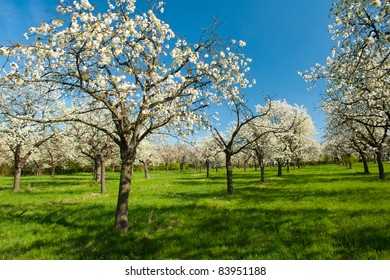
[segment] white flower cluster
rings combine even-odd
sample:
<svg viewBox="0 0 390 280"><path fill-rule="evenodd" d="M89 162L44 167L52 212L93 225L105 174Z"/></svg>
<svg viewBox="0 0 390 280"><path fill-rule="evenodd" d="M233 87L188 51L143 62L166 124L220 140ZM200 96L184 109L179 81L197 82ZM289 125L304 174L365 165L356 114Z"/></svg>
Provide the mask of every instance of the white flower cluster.
<svg viewBox="0 0 390 280"><path fill-rule="evenodd" d="M7 77L22 86L28 87L32 81L50 90L55 89L61 94L66 94L78 106L95 106L98 101L112 114L114 123L120 121L130 126L137 115L145 123L145 127L155 128L165 123L180 123L186 130L205 121L204 109L211 103L219 103L221 99L240 98L242 89L252 86L256 81L250 81L246 74L250 71L249 63L253 61L246 57L239 50L247 45L244 41L232 41L225 45L211 37L203 42L192 44L183 39L177 38L169 25L158 18L154 10L143 13L136 13L135 0L124 0L108 1L108 10L104 13L96 13L89 0L81 0L69 5L65 1L61 1L56 10L61 14L61 19L55 19L48 23L43 23L38 27L32 27L29 34L25 34L26 39L32 38L30 34L37 34L36 40L28 45L15 45L9 48L5 47L0 49L0 54L13 57ZM154 8L160 12L164 12L164 2L160 1ZM69 112L79 110L76 108L68 108Z"/></svg>

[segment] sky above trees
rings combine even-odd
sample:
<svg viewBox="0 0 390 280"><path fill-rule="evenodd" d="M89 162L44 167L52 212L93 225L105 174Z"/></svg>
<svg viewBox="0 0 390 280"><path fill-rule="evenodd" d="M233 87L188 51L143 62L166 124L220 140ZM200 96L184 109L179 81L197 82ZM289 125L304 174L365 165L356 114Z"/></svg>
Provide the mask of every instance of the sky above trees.
<svg viewBox="0 0 390 280"><path fill-rule="evenodd" d="M320 139L324 125L324 115L320 111L320 95L325 91L320 85L312 91L307 91L308 86L296 72L311 68L316 63L323 64L333 44L327 30L327 26L331 23L328 17L331 2L320 0L304 0L300 1L288 0L243 0L239 1L231 0L193 0L189 1L173 0L167 0L161 19L168 23L177 35L184 36L191 42L196 42L202 33L202 30L211 26L215 17L220 23L218 30L222 36L246 42L245 55L253 59L250 75L257 80L257 84L246 92L250 104L255 105L263 102L263 94L267 94L274 99L286 99L288 103L304 105L313 119L319 133L316 139ZM57 2L53 0L0 0L0 44L6 44L16 41L24 42L23 34L32 26L39 26L40 21L47 21L53 18ZM91 4L98 7L107 0L90 0ZM146 10L145 1L137 0L137 8ZM224 113L219 117L229 119L229 113Z"/></svg>

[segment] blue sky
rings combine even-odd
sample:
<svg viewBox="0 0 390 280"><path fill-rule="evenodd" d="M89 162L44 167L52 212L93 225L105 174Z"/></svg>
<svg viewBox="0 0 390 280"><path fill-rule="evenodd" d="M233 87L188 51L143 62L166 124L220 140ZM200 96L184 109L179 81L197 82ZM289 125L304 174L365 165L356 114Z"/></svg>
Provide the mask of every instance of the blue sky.
<svg viewBox="0 0 390 280"><path fill-rule="evenodd" d="M209 27L215 17L221 22L219 29L222 36L247 42L247 46L244 50L246 56L254 59L251 68L251 76L257 80L257 85L246 93L252 105L262 103L262 97L263 93L270 95L275 99L286 99L289 103L303 105L307 108L314 121L319 133L316 139L320 140L324 123L324 115L320 110L320 95L324 90L321 86L309 92L307 92L308 85L296 73L312 67L316 63L324 63L333 44L327 31L327 25L331 23L328 17L331 1L316 0L181 0L166 0L165 12L162 17L180 37L184 36L191 42L199 38L203 28ZM23 40L22 36L30 26L37 26L42 20L46 21L52 18L55 11L57 0L0 0L0 44L6 44L10 41ZM96 3L105 3L105 0L90 0L91 4ZM140 3L147 1L137 0Z"/></svg>

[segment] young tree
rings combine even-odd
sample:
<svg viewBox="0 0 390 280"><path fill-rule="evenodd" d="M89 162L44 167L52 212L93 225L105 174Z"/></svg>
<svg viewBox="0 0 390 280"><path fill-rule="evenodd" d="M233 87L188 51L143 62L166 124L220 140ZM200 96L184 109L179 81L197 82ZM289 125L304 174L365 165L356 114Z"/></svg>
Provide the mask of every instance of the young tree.
<svg viewBox="0 0 390 280"><path fill-rule="evenodd" d="M146 139L140 144L139 149L137 153L137 158L142 165L143 165L145 178L149 178L149 168L152 163L158 164L159 162L159 158L157 154L157 146L150 140Z"/></svg>
<svg viewBox="0 0 390 280"><path fill-rule="evenodd" d="M311 116L308 114L307 109L302 106L295 105L292 110L294 115L296 125L292 126L290 130L283 135L283 141L285 141L287 145L291 159L294 161L294 170L297 165L300 169L300 165L308 144L312 144L313 137L315 136L316 131ZM288 160L287 165L288 171L289 173L290 163Z"/></svg>
<svg viewBox="0 0 390 280"><path fill-rule="evenodd" d="M292 157L292 153L290 149L290 145L298 136L296 135L299 130L298 128L303 125L308 117L306 110L304 108L297 105L292 106L284 100L271 101L271 110L257 126L262 129L257 131L252 128L251 132L258 136L260 135L259 139L272 132L273 136L268 138L272 144L271 147L272 158L278 162L278 176L282 176L282 166L286 160L289 168L289 161ZM264 108L260 109L264 111Z"/></svg>
<svg viewBox="0 0 390 280"><path fill-rule="evenodd" d="M51 138L39 147L40 153L40 160L48 165L50 169L50 174L52 178L54 178L56 169L57 167L61 167L66 168L67 164L71 161L76 159L78 154L76 150L75 143L71 139L71 138L66 135L62 132L58 132L55 136Z"/></svg>
<svg viewBox="0 0 390 280"><path fill-rule="evenodd" d="M258 105L258 113L254 114L247 106L242 98L235 98L230 99L230 107L231 105L236 118L235 122L230 126L225 134L220 133L218 129L214 127L214 137L216 142L225 155L225 164L227 180L227 193L231 195L234 193L233 180L233 172L232 157L242 151L262 136L261 134L250 138L240 137L240 133L243 133L256 119L266 116L270 108L270 103L261 109Z"/></svg>
<svg viewBox="0 0 390 280"><path fill-rule="evenodd" d="M20 188L20 183L22 168L33 154L37 152L40 146L53 137L58 129L53 124L42 124L30 121L29 119L39 116L56 116L57 112L61 110L63 104L60 102L53 103L50 97L57 98L57 94L40 94L40 87L33 86L28 89L23 88L19 90L10 86L10 81L6 79L2 85L4 87L0 87L0 130L9 149L12 152L14 161L14 192L18 192ZM8 73L12 75L18 71L18 67L11 63L11 68ZM17 116L23 119L15 118Z"/></svg>
<svg viewBox="0 0 390 280"><path fill-rule="evenodd" d="M5 116L0 124L0 132L9 150L13 154L14 172L14 178L13 191L17 193L20 189L20 184L22 169L32 155L38 152L39 147L43 145L47 141L54 136L55 133L49 125L36 124L11 118Z"/></svg>
<svg viewBox="0 0 390 280"><path fill-rule="evenodd" d="M174 161L175 157L175 150L173 146L169 144L165 144L158 146L156 149L157 154L160 159L159 161L163 162L165 165L165 169L168 173L169 168L169 165Z"/></svg>
<svg viewBox="0 0 390 280"><path fill-rule="evenodd" d="M179 142L175 144L175 156L176 160L179 164L179 171L182 172L184 171L184 166L189 160L191 153L191 148L188 144L180 142Z"/></svg>
<svg viewBox="0 0 390 280"><path fill-rule="evenodd" d="M260 171L261 181L265 183L265 170L266 166L273 158L273 147L275 140L275 136L274 136L271 124L268 122L267 118L263 118L256 121L264 122L262 125L250 126L246 132L250 135L246 137L254 137L251 135L260 135L260 137L251 145L247 148L252 149L255 159L260 167Z"/></svg>
<svg viewBox="0 0 390 280"><path fill-rule="evenodd" d="M95 181L100 183L101 187L101 193L106 193L106 183L105 179L106 163L109 158L118 155L118 151L117 147L110 137L98 129L78 122L68 125L67 132L71 138L72 136L79 151L85 156L92 160L94 177ZM102 115L98 116L93 114L89 117L95 119L96 122L104 123L108 119Z"/></svg>
<svg viewBox="0 0 390 280"><path fill-rule="evenodd" d="M217 167L218 168L219 161L219 156L220 152L218 148L217 144L214 139L211 135L202 138L198 141L199 145L199 150L200 156L206 168L206 177L209 178L210 176L210 169L213 165Z"/></svg>
<svg viewBox="0 0 390 280"><path fill-rule="evenodd" d="M158 18L158 12L163 2L155 6L146 13L139 13L136 9L134 0L123 0L108 4L107 12L95 12L93 6L86 0L68 5L62 0L56 10L62 15L50 23L42 23L39 27L30 29L32 42L28 45L16 44L10 47L1 48L0 54L7 56L12 63L16 64L15 71L5 77L17 86L28 86L32 83L40 85L48 90L62 92L74 105L68 109L66 115L56 121L78 121L107 133L119 147L121 160L121 172L115 221L115 228L121 231L128 230L128 202L132 179L132 172L138 147L149 134L170 124L178 124L181 131L190 130L196 125L205 120L205 108L211 103L218 103L221 98L238 93L240 87L246 87L249 82L245 77L248 61L241 52L244 42L227 42L220 39L214 29L203 34L197 43L191 44L184 39L177 38L175 34L166 23ZM111 118L110 126L104 126L85 117L92 111L106 112ZM54 121L53 119L41 118L45 121Z"/></svg>

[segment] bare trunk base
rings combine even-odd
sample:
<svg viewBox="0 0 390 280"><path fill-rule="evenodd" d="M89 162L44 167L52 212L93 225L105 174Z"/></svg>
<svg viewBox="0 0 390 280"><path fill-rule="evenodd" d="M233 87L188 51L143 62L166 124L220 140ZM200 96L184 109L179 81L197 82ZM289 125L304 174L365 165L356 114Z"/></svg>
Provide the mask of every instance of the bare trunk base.
<svg viewBox="0 0 390 280"><path fill-rule="evenodd" d="M122 232L127 232L129 224L128 221L128 202L129 196L131 189L131 180L133 172L133 167L135 159L135 151L131 151L130 149L122 149L121 152L121 161L122 159L121 168L120 183L119 187L118 196L117 206L115 218L115 228Z"/></svg>

